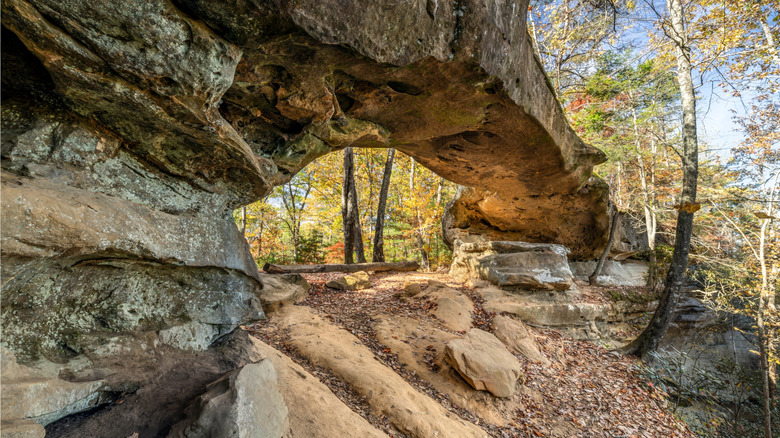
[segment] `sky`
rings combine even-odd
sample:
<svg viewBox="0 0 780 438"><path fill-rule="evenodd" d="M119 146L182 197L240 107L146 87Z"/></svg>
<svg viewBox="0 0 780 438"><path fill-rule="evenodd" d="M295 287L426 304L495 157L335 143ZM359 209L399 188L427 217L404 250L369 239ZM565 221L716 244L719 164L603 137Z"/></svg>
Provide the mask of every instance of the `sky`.
<svg viewBox="0 0 780 438"><path fill-rule="evenodd" d="M738 145L744 136L733 119L736 114L741 116L745 113L741 100L723 92L716 84L712 88L710 84L706 84L698 90L699 99L697 103L698 123L698 133L702 141L708 145L711 150L724 160L728 159L731 149Z"/></svg>

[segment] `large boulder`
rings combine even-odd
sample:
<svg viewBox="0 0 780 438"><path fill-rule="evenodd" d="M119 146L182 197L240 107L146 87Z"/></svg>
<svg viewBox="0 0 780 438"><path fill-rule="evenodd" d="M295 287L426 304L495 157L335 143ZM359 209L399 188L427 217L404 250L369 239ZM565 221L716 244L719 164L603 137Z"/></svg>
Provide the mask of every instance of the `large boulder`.
<svg viewBox="0 0 780 438"><path fill-rule="evenodd" d="M506 348L503 343L490 333L475 328L468 331L462 338L452 340L448 343L445 351L449 362L471 386L478 390L485 390L498 397L510 397L516 390L517 382L522 376L522 369L518 361Z"/></svg>
<svg viewBox="0 0 780 438"><path fill-rule="evenodd" d="M641 287L646 285L649 268L646 263L637 261L626 261L606 260L599 275L596 280L597 285L611 287L623 287L627 286L634 287ZM597 261L579 262L572 261L569 265L576 279L582 281L587 281L595 269Z"/></svg>
<svg viewBox="0 0 780 438"><path fill-rule="evenodd" d="M274 275L260 274L262 282L262 289L258 295L265 311L270 312L277 309L282 305L293 304L305 299L311 287L307 280L299 274L292 274Z"/></svg>
<svg viewBox="0 0 780 438"><path fill-rule="evenodd" d="M288 409L278 388L276 371L270 360L264 360L258 363L248 364L210 384L202 395L195 400L187 410L187 418L174 426L168 434L168 438L282 438L289 428Z"/></svg>
<svg viewBox="0 0 780 438"><path fill-rule="evenodd" d="M464 242L458 241L454 249L455 255L451 270L452 275L476 277L490 282L498 286L508 288L536 290L566 290L573 284L573 275L569 268L566 248L560 245L531 243L511 241L488 241Z"/></svg>

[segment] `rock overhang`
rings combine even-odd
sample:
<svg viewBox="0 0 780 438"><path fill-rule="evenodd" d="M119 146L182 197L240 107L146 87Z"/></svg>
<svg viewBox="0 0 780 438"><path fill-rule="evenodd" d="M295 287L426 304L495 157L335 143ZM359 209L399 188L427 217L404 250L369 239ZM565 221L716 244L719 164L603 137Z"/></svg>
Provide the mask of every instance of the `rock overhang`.
<svg viewBox="0 0 780 438"><path fill-rule="evenodd" d="M113 376L103 389L113 391L150 384L158 370L151 359L161 351L213 350L216 342L238 325L261 319L266 298L306 286L270 280L258 273L246 243L232 222L231 209L259 199L319 156L346 147L395 147L462 187L445 218L445 236L461 243L473 240L518 240L564 244L575 257L588 258L607 242L606 187L591 171L605 156L584 143L571 131L532 49L525 30L526 1L430 0L409 5L396 1L234 0L219 3L202 0L129 0L91 3L78 0L4 0L2 50L3 344L22 362L48 367L77 380L92 381L97 374ZM142 371L128 378L121 365L132 359Z"/></svg>
<svg viewBox="0 0 780 438"><path fill-rule="evenodd" d="M524 24L527 2L429 1L402 6L395 2L332 2L324 1L252 2L237 0L216 7L208 1L193 0L136 2L90 6L78 1L10 0L3 3L3 21L41 61L53 79L57 92L74 112L97 121L125 140L123 147L147 163L206 192L220 194L231 208L258 199L317 157L346 146L395 147L446 178L471 188L471 196L459 196L450 212L452 227L478 233L502 235L504 240L552 241L570 246L574 257L589 258L604 245L607 226L605 185L592 174L592 167L604 160L604 154L582 142L571 130L531 47Z"/></svg>

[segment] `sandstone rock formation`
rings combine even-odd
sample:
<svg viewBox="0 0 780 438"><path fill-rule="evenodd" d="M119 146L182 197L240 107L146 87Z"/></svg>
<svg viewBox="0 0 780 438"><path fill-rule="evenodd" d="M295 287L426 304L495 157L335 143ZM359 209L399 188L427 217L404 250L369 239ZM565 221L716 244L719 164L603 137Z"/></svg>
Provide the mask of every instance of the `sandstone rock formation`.
<svg viewBox="0 0 780 438"><path fill-rule="evenodd" d="M370 288L372 285L368 273L364 271L360 271L355 273L344 276L337 279L331 280L326 283L326 286L330 288L342 290L360 290Z"/></svg>
<svg viewBox="0 0 780 438"><path fill-rule="evenodd" d="M173 427L168 435L169 438L208 438L216 436L230 438L278 438L284 435L289 427L289 421L287 407L277 386L277 374L270 360L265 360L247 365L230 373L209 385L204 393L194 400L187 409L187 418Z"/></svg>
<svg viewBox="0 0 780 438"><path fill-rule="evenodd" d="M567 249L560 245L505 241L484 241L465 243L458 240L455 245L453 262L450 273L457 276L469 276L486 280L500 287L534 290L566 290L574 283L567 259Z"/></svg>
<svg viewBox="0 0 780 438"><path fill-rule="evenodd" d="M517 382L522 376L522 369L518 361L494 335L479 329L471 329L461 338L450 341L446 348L446 354L450 363L473 388L480 390L485 390L498 397L509 397L515 393Z"/></svg>
<svg viewBox="0 0 780 438"><path fill-rule="evenodd" d="M366 400L376 414L385 415L398 430L410 437L421 438L440 436L484 438L487 434L476 426L448 413L443 407L427 395L419 392L391 369L375 359L373 352L366 347L352 334L327 322L308 308L300 306L284 307L272 317L279 327L289 331L291 345L315 365L326 368L347 383Z"/></svg>
<svg viewBox="0 0 780 438"><path fill-rule="evenodd" d="M443 283L437 281L431 280L424 293L415 295L415 299L429 300L436 305L432 313L449 330L464 332L469 330L472 326L472 314L474 311L474 305L466 295L454 289L450 288Z"/></svg>
<svg viewBox="0 0 780 438"><path fill-rule="evenodd" d="M649 268L646 263L633 261L626 261L606 260L602 268L601 274L596 279L597 284L603 286L628 286L641 287L646 285ZM588 279L595 269L597 261L578 262L572 261L569 265L575 277L581 281L588 281Z"/></svg>
<svg viewBox="0 0 780 438"><path fill-rule="evenodd" d="M548 364L551 362L541 353L539 346L530 330L522 322L506 316L501 315L497 315L493 321L495 336L511 351L524 356L531 360Z"/></svg>
<svg viewBox="0 0 780 438"><path fill-rule="evenodd" d="M240 326L264 317L264 310L302 297L300 281L260 276L246 243L232 221L232 209L261 198L317 157L344 147L395 147L447 178L468 186L452 206L447 235L553 242L568 246L574 257L589 257L605 245L607 224L605 184L590 174L604 154L584 144L569 128L535 57L525 30L526 0L499 3L478 1L416 3L412 8L390 0L376 2L307 0L292 2L125 0L114 2L86 2L79 0L3 0L2 5L2 343L22 365L46 369L68 382L101 382L99 400L110 400L112 394L130 393L142 400L163 352L173 362L225 353L217 348ZM172 410L152 414L143 430L155 435L172 425L162 416L183 409L183 394L170 400ZM221 367L247 362L246 358L215 366L211 374L228 371ZM112 437L133 430L116 422ZM32 410L24 418L37 418Z"/></svg>
<svg viewBox="0 0 780 438"><path fill-rule="evenodd" d="M305 438L309 437L328 438L341 438L350 436L370 438L384 438L388 436L374 427L340 400L323 384L319 380L289 358L261 341L254 339L253 349L272 363L277 374L279 391L283 397L289 413L290 425L286 438Z"/></svg>

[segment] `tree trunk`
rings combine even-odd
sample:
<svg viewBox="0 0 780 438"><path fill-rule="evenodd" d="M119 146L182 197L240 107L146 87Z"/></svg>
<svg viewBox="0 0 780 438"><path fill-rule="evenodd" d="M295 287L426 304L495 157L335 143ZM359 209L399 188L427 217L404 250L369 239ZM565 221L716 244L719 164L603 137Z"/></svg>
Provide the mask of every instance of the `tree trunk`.
<svg viewBox="0 0 780 438"><path fill-rule="evenodd" d="M634 131L635 139L636 154L639 166L640 185L642 190L643 207L645 219L646 231L650 253L650 263L647 281L647 288L654 289L656 281L656 264L655 247L656 225L656 216L647 179L647 175L648 171L641 150L641 146L635 104L632 110L633 127Z"/></svg>
<svg viewBox="0 0 780 438"><path fill-rule="evenodd" d="M770 386L769 364L767 346L768 341L765 327L764 316L766 311L767 295L768 288L767 283L766 267L764 250L766 227L770 220L765 218L761 226L759 251L762 268L762 284L759 296L759 302L757 312L757 320L758 338L763 399L763 408L765 432L765 438L772 438L771 423L771 406L772 392Z"/></svg>
<svg viewBox="0 0 780 438"><path fill-rule="evenodd" d="M354 216L351 222L353 228L355 254L358 263L366 263L363 239L358 208L358 201L356 187L354 180L354 176L353 174L352 182L352 186L350 190L351 204L353 207L350 213Z"/></svg>
<svg viewBox="0 0 780 438"><path fill-rule="evenodd" d="M375 232L373 242L373 249L372 262L385 262L384 249L384 242L383 235L386 205L393 165L395 150L391 148L388 150L387 159L385 165L379 197L376 220Z"/></svg>
<svg viewBox="0 0 780 438"><path fill-rule="evenodd" d="M767 268L766 253L766 241L767 229L770 225L773 211L774 195L780 172L778 172L771 183L769 196L767 202L767 215L771 218L763 219L759 236L759 261L761 268L762 283L759 298L757 321L759 350L761 364L761 375L763 394L763 404L765 431L766 438L772 437L771 424L771 402L773 395L774 377L770 371L768 352L768 345L770 341L767 336L764 318L770 297L769 293L771 289L769 285L770 279ZM773 309L774 302L768 306Z"/></svg>
<svg viewBox="0 0 780 438"><path fill-rule="evenodd" d="M391 271L414 271L419 269L419 264L415 261L406 261L408 262L388 263L340 264L295 265L282 265L266 263L263 267L264 271L269 274L308 273L339 272L344 272L348 273L362 271L370 272Z"/></svg>
<svg viewBox="0 0 780 438"><path fill-rule="evenodd" d="M354 263L353 254L355 238L354 233L354 220L355 216L352 211L356 210L350 188L354 187L354 160L352 148L345 148L343 154L343 169L342 192L342 212L343 226L344 248L344 256L345 264L350 264Z"/></svg>
<svg viewBox="0 0 780 438"><path fill-rule="evenodd" d="M417 238L418 246L421 256L421 262L422 260L421 266L424 271L430 271L430 264L428 252L425 247L425 243L421 232L419 230L415 233Z"/></svg>
<svg viewBox="0 0 780 438"><path fill-rule="evenodd" d="M684 25L684 13L681 0L667 0L667 8L670 14L671 22L670 35L675 45L677 65L677 77L680 90L683 116L682 136L683 148L682 160L683 170L682 190L676 228L675 243L671 262L659 306L646 329L630 344L622 349L625 353L638 355L644 357L649 353L655 351L670 325L685 279L689 255L696 195L698 171L698 154L695 98L690 57L690 48Z"/></svg>
<svg viewBox="0 0 780 438"><path fill-rule="evenodd" d="M616 208L612 216L610 230L607 245L601 255L595 268L593 272L589 277L589 284L594 286L597 282L597 279L600 274L604 264L613 244L617 229L617 225L619 221L619 212Z"/></svg>
<svg viewBox="0 0 780 438"><path fill-rule="evenodd" d="M245 236L247 225L247 210L246 206L242 206L241 215L241 231L242 237L246 237Z"/></svg>

